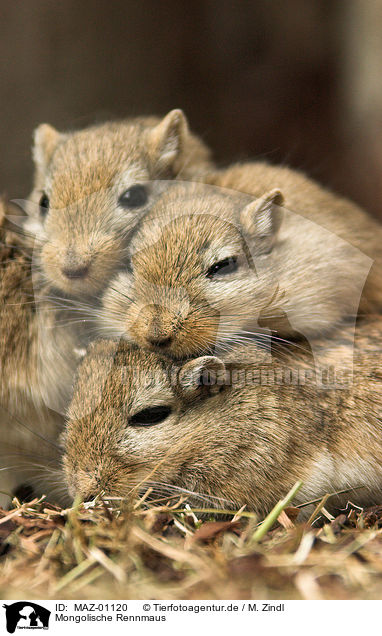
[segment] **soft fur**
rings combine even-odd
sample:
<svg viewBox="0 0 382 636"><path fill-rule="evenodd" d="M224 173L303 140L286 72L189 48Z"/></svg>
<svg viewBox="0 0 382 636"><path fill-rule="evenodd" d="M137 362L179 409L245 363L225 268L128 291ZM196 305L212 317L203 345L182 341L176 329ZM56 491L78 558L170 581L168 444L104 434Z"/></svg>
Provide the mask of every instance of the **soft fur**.
<svg viewBox="0 0 382 636"><path fill-rule="evenodd" d="M265 362L263 350L253 344L237 348L223 361L209 355L180 364L123 342L99 341L92 345L80 368L64 438L65 449L64 466L69 492L87 499L102 491L107 496L125 497L145 491L151 485L155 493L191 493L206 506L244 506L264 514L301 478L305 484L295 501L301 502L321 497L326 493L351 488L358 489L331 500L333 506L343 505L347 499L362 505L381 502L382 468L382 377L380 359L382 347L382 323L379 319L366 321L358 328L354 363L354 378L344 382L342 365L344 357L353 352L353 329L339 331L331 342L321 341L326 368L335 370L343 385L339 388L330 383L316 383L315 372L310 354L292 347L284 358ZM169 405L173 411L162 422L149 426L134 426L131 417L144 409L158 405ZM199 383L206 371L214 373L216 382ZM223 368L235 381L221 382ZM239 362L251 350L252 362ZM290 382L290 371L299 377L299 382Z"/></svg>
<svg viewBox="0 0 382 636"><path fill-rule="evenodd" d="M322 187L303 173L284 166L274 166L264 162L251 162L249 163L234 164L228 168L214 172L203 178L206 183L247 193L256 197L262 196L263 192L275 187L279 188L283 194L285 208L310 220L342 238L375 261L371 268L361 300L360 311L366 313L380 310L382 306L382 225L353 202ZM304 233L296 228L296 240L304 248ZM329 258L330 254L326 252L325 242L321 247L322 251L322 258ZM351 259L347 266L356 275ZM332 263L334 271L339 266L336 258Z"/></svg>
<svg viewBox="0 0 382 636"><path fill-rule="evenodd" d="M355 321L363 287L373 261L354 245L377 254L381 248L381 228L355 206L330 194L304 178L307 206L294 209L290 194L294 177L297 190L300 176L288 170L289 188L277 168L264 169L269 179L261 178L255 198L230 190L197 183L172 184L137 226L129 248L131 266L113 279L103 298L103 311L97 315L103 328L151 350L159 350L173 357L196 355L215 347L222 347L264 327L269 327L282 337L313 337L328 332L344 320ZM215 263L229 257L237 259L238 271L222 276L208 277L209 268ZM369 278L370 289L377 298L379 278ZM361 313L371 309L368 296L361 306Z"/></svg>
<svg viewBox="0 0 382 636"><path fill-rule="evenodd" d="M0 394L0 505L6 505L16 487L23 483L27 483L35 487L37 492L48 492L54 481L54 471L58 464L58 453L55 443L63 422L62 416L47 406L46 402L51 405L58 405L58 395L65 391L67 401L74 368L65 365L63 353L67 364L72 354L66 350L72 344L68 335L61 338L51 330L52 322L59 313L49 301L35 302L31 268L31 246L25 238L9 230L5 217L6 207L1 202L0 217L0 367L1 371ZM57 388L51 392L51 380L54 375ZM49 358L54 365L50 368L45 363Z"/></svg>
<svg viewBox="0 0 382 636"><path fill-rule="evenodd" d="M93 296L102 290L114 272L120 268L124 261L129 232L165 186L166 180L195 177L211 167L208 150L200 140L189 131L185 115L179 110L172 110L165 118L145 117L117 122L111 122L70 133L60 133L46 124L40 125L35 134L34 158L36 166L35 185L27 210L30 216L27 227L38 238L37 262L45 279L63 293L73 296ZM119 197L126 189L137 184L146 184L148 191L148 203L141 208L123 209L118 203ZM48 197L51 206L43 219L38 204L43 193ZM83 269L88 271L83 277L69 278L64 272Z"/></svg>

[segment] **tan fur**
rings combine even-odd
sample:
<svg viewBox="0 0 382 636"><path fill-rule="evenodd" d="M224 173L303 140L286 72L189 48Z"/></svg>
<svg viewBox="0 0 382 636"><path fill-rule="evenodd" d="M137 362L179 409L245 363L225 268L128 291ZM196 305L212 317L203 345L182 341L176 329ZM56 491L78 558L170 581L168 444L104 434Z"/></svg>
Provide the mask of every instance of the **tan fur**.
<svg viewBox="0 0 382 636"><path fill-rule="evenodd" d="M48 440L56 440L64 419L45 404L46 397L52 404L57 399L50 394L51 371L45 367L45 358L53 350L56 357L56 379L59 389L72 378L59 357L58 344L62 345L64 352L69 344L69 336L59 343L49 328L56 316L49 303L35 303L31 272L31 247L26 239L8 229L4 215L7 211L1 202L0 213L0 422L0 505L6 505L13 490L22 483L28 483L36 487L37 492L47 491L52 485L52 472L58 465L58 451ZM40 318L44 323L48 332L42 332L39 323Z"/></svg>
<svg viewBox="0 0 382 636"><path fill-rule="evenodd" d="M182 111L174 110L161 120L155 117L145 117L94 126L77 132L61 134L45 123L36 130L34 154L36 166L35 186L28 209L30 216L27 226L38 238L37 262L45 279L62 292L73 296L94 295L102 289L115 271L123 264L129 231L165 185L163 180L194 177L211 167L208 150L200 140L188 130L188 124ZM149 193L148 204L138 209L123 209L118 204L119 197L126 189L137 184L146 184ZM50 207L45 219L41 219L38 203L43 193L49 197ZM84 277L68 278L64 271L88 268Z"/></svg>
<svg viewBox="0 0 382 636"><path fill-rule="evenodd" d="M356 204L322 187L302 173L284 166L274 166L261 161L251 163L235 164L227 169L217 171L203 178L206 183L247 193L256 197L262 196L263 192L275 187L282 191L286 208L309 219L333 232L360 250L375 261L367 280L359 309L363 314L381 310L382 304L382 226ZM304 242L304 236L296 231L296 241ZM325 257L325 245L323 245L323 257ZM333 267L337 264L334 260Z"/></svg>
<svg viewBox="0 0 382 636"><path fill-rule="evenodd" d="M212 357L195 359L180 365L122 342L119 346L111 341L98 341L92 345L80 368L65 434L64 466L70 494L92 499L100 490L111 496L124 497L144 491L152 484L154 495L191 491L204 506L245 506L264 514L301 478L305 485L295 501L301 502L323 496L327 492L349 488L358 490L332 499L334 506L343 505L348 499L361 505L381 502L382 470L382 377L381 364L382 342L382 318L366 321L358 328L354 365L354 381L344 388L318 387L311 375L312 361L309 355L292 347L284 361L274 358L271 364L264 364L263 351L252 345L236 348L225 360L225 370L241 372L234 383L198 386L198 380L203 370L212 369L216 372L224 368L223 361ZM327 363L341 372L343 354L353 347L352 329L336 333L336 340L321 343ZM152 426L134 426L130 418L144 409L156 405L169 405L172 410L166 419ZM298 371L307 381L294 384L276 381L259 383L259 374L264 372L266 378L288 377L288 370ZM253 357L252 363L240 364L241 356L248 353L249 347Z"/></svg>
<svg viewBox="0 0 382 636"><path fill-rule="evenodd" d="M372 261L345 239L351 235L360 236L351 214L348 219L323 207L326 223L318 224L319 210L313 206L314 213L306 210L306 218L280 207L285 183L279 185L276 168L274 182L263 182L258 200L240 193L196 183L175 184L169 188L143 219L130 242L131 271L122 272L113 279L103 298L103 310L98 317L105 330L152 350L159 350L174 357L197 355L216 346L223 347L247 332L258 332L260 323L273 329L282 337L312 337L329 331L345 319L354 321L365 281ZM236 257L239 266L236 272L211 279L207 278L210 265L229 257ZM313 191L317 190L324 201L332 196L311 185ZM340 210L341 200L331 197ZM373 236L382 231L377 227Z"/></svg>

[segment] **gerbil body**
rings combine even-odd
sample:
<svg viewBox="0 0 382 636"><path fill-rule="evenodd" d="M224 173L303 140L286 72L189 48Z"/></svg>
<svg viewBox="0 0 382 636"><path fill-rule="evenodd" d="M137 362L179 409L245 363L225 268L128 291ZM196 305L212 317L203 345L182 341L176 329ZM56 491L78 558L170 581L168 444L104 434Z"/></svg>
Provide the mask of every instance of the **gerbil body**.
<svg viewBox="0 0 382 636"><path fill-rule="evenodd" d="M102 290L114 272L123 266L129 232L165 186L167 179L195 177L211 166L208 150L198 138L189 132L187 122L181 110L174 110L161 120L154 117L145 117L94 126L77 132L61 134L45 123L36 129L34 155L36 166L35 186L27 210L30 216L27 227L37 237L36 261L43 279L61 292L72 297L95 296Z"/></svg>
<svg viewBox="0 0 382 636"><path fill-rule="evenodd" d="M337 235L375 261L370 271L360 302L360 312L369 314L382 309L382 226L355 203L324 188L301 172L282 166L274 166L264 162L249 162L251 163L235 164L226 169L216 171L204 177L205 183L246 193L256 197L261 197L263 193L277 187L283 194L285 208L314 222ZM296 240L303 240L303 233L296 228ZM323 246L323 255L325 255L325 246Z"/></svg>
<svg viewBox="0 0 382 636"><path fill-rule="evenodd" d="M17 486L26 482L41 492L50 487L54 465L50 463L54 458L58 465L58 452L53 441L57 438L63 423L63 417L46 406L45 399L55 402L64 384L72 380L68 368L63 364L56 346L61 346L64 352L71 343L69 334L59 342L49 329L58 313L47 301L40 304L35 303L31 272L31 247L27 241L7 228L4 215L5 211L1 203L0 216L0 396L0 505L5 506ZM45 368L44 356L53 356L57 363L55 369ZM40 317L47 328L48 338L40 331ZM51 395L51 380L54 375L58 386Z"/></svg>
<svg viewBox="0 0 382 636"><path fill-rule="evenodd" d="M122 272L113 279L103 298L103 310L98 315L103 328L116 336L121 336L146 348L179 358L196 355L219 348L259 331L259 325L271 328L281 337L295 337L295 333L310 338L328 332L343 321L356 318L363 286L372 261L347 241L337 235L337 225L347 226L343 218L340 224L333 212L332 231L310 219L290 212L282 207L282 189L263 190L260 198L254 200L247 195L195 183L173 184L147 214L140 224L130 242L131 271ZM273 186L278 184L276 172Z"/></svg>
<svg viewBox="0 0 382 636"><path fill-rule="evenodd" d="M102 490L106 496L124 497L144 492L151 486L155 494L193 493L199 504L238 508L244 505L263 515L300 479L305 483L295 502L302 503L342 489L355 488L352 492L331 499L333 506L343 505L348 499L360 505L381 502L382 468L382 375L380 362L382 347L382 320L378 319L359 325L354 362L354 381L344 388L318 387L312 377L312 361L308 354L291 349L289 359L264 364L262 350L252 346L253 363L240 364L241 356L247 354L252 345L236 348L224 361L208 355L179 365L167 359L121 342L119 348L111 341L98 341L92 345L80 368L65 434L64 468L70 494L89 499ZM341 373L343 356L353 349L352 329L338 332L336 342L322 343L327 363ZM226 378L227 372L239 372L240 382L200 383L207 371L216 378ZM307 382L279 382L274 378L287 377L290 368Z"/></svg>

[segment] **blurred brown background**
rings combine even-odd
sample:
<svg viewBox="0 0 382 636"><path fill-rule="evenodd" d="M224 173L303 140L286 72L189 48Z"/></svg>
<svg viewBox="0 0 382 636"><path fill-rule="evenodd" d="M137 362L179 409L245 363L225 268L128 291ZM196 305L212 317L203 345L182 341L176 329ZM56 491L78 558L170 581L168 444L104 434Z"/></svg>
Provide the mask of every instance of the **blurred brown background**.
<svg viewBox="0 0 382 636"><path fill-rule="evenodd" d="M114 0L110 2L93 0L25 0L21 3L0 0L0 85L2 152L0 158L0 189L12 197L26 196L30 188L32 173L30 154L32 130L38 123L46 121L62 129L79 127L108 118L150 113L162 114L175 107L184 108L193 128L213 147L218 162L226 163L234 159L262 157L303 169L325 184L352 197L382 219L382 0L270 0L266 2L223 0Z"/></svg>

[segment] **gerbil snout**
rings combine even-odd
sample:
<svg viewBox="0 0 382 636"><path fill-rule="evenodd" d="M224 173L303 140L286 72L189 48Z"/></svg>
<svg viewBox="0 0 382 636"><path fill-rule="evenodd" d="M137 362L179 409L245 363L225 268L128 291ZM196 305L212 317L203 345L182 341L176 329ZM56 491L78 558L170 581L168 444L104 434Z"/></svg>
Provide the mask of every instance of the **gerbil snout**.
<svg viewBox="0 0 382 636"><path fill-rule="evenodd" d="M82 279L86 278L89 274L90 266L91 263L90 258L86 259L81 258L76 254L71 251L68 251L64 259L63 264L61 268L62 273L66 278L71 279Z"/></svg>
<svg viewBox="0 0 382 636"><path fill-rule="evenodd" d="M94 455L90 461L85 461L83 466L78 466L78 458L74 457L70 448L69 452L64 459L64 466L68 485L71 496L80 496L83 501L88 501L93 499L102 492L106 495L119 493L121 491L121 478L126 472L126 468L123 462L112 453L108 456L105 451L105 456L100 456ZM125 495L126 488L124 484L123 491ZM122 482L124 483L124 478L122 478Z"/></svg>
<svg viewBox="0 0 382 636"><path fill-rule="evenodd" d="M76 475L75 480L75 488L73 489L72 496L75 493L80 496L83 501L89 501L93 499L104 489L102 481L99 475L95 474L93 475L86 472L82 470L79 470Z"/></svg>
<svg viewBox="0 0 382 636"><path fill-rule="evenodd" d="M89 271L89 266L81 266L83 267L71 268L66 268L62 269L62 273L69 279L85 278L87 275Z"/></svg>
<svg viewBox="0 0 382 636"><path fill-rule="evenodd" d="M175 334L177 323L175 314L165 307L155 304L151 304L144 307L141 312L139 320L142 322L140 326L147 344L156 347L164 348L170 345Z"/></svg>
<svg viewBox="0 0 382 636"><path fill-rule="evenodd" d="M62 245L56 240L48 240L43 247L40 259L45 276L57 287L70 294L81 294L91 295L96 294L105 287L111 275L113 275L120 261L123 244L122 239L116 239L107 235L100 235L92 234L83 236L81 242L77 239L75 247L72 242L66 245Z"/></svg>
<svg viewBox="0 0 382 636"><path fill-rule="evenodd" d="M204 301L193 299L183 299L180 303L171 298L167 298L163 303L159 301L142 306L138 304L131 310L128 330L129 338L144 348L178 358L188 356L190 352L196 354L208 351L215 346L217 332L219 325L219 314Z"/></svg>
<svg viewBox="0 0 382 636"><path fill-rule="evenodd" d="M172 341L172 336L164 337L160 335L154 335L156 336L151 335L151 336L147 338L149 344L151 344L155 347L165 348L166 347L170 345Z"/></svg>

